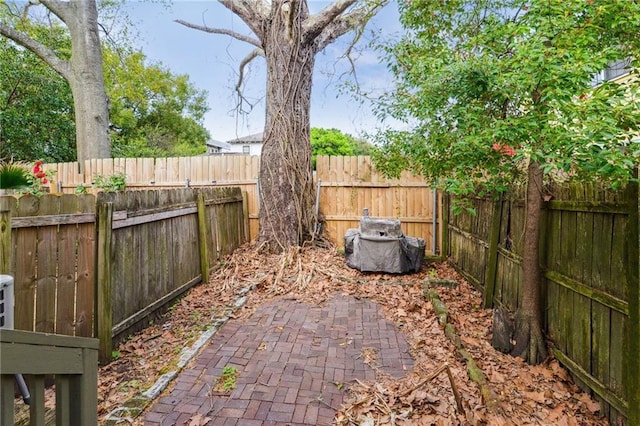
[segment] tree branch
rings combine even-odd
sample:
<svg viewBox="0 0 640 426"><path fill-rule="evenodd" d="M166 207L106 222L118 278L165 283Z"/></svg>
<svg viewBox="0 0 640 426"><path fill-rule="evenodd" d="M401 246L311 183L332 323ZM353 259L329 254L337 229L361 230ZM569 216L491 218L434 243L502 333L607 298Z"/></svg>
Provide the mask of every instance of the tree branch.
<svg viewBox="0 0 640 426"><path fill-rule="evenodd" d="M258 38L262 40L265 34L264 33L265 23L269 17L271 6L270 1L266 0L219 0L220 3L229 10L241 18L246 25L254 32Z"/></svg>
<svg viewBox="0 0 640 426"><path fill-rule="evenodd" d="M71 71L70 66L68 62L61 59L50 49L38 42L34 40L24 33L18 31L13 28L0 23L0 34L12 40L18 44L28 49L48 64L65 79L69 82Z"/></svg>
<svg viewBox="0 0 640 426"><path fill-rule="evenodd" d="M227 35L239 40L253 45L260 49L263 47L260 41L248 36L246 36L231 30L219 28L214 28L193 24L180 19L173 21L187 27L209 33Z"/></svg>
<svg viewBox="0 0 640 426"><path fill-rule="evenodd" d="M239 77L235 89L241 97L241 92L240 88L244 78L244 69L251 61L260 56L264 57L265 54L262 48L257 48L248 54L241 62L239 66Z"/></svg>
<svg viewBox="0 0 640 426"><path fill-rule="evenodd" d="M235 89L238 97L238 101L236 106L236 110L241 114L243 113L243 103L249 105L249 112L254 108L255 103L250 102L243 94L241 87L244 79L244 71L246 66L252 61L256 58L260 56L264 57L264 52L261 48L257 48L248 54L241 62L239 66L239 73L238 80L236 84Z"/></svg>
<svg viewBox="0 0 640 426"><path fill-rule="evenodd" d="M355 31L361 33L364 26L377 12L381 8L388 3L388 0L378 0L374 1L369 1L351 11L343 16L338 16L324 27L316 39L318 52L323 49L339 37L351 31Z"/></svg>
<svg viewBox="0 0 640 426"><path fill-rule="evenodd" d="M303 37L305 42L309 42L313 40L332 22L347 9L354 4L358 0L338 0L327 7L317 14L310 17L303 23L303 30L304 34Z"/></svg>
<svg viewBox="0 0 640 426"><path fill-rule="evenodd" d="M54 14L65 23L69 20L70 16L69 15L70 11L71 3L58 0L40 0L40 3L44 6Z"/></svg>

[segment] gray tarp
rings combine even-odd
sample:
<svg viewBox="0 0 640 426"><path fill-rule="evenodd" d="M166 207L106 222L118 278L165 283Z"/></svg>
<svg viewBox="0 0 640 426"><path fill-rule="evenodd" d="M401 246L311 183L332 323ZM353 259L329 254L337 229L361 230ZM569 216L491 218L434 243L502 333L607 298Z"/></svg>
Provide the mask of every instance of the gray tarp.
<svg viewBox="0 0 640 426"><path fill-rule="evenodd" d="M396 273L419 272L425 253L425 243L423 239L401 235L397 237L368 235L361 235L361 229L348 229L345 235L345 253L348 266L364 272L379 272Z"/></svg>

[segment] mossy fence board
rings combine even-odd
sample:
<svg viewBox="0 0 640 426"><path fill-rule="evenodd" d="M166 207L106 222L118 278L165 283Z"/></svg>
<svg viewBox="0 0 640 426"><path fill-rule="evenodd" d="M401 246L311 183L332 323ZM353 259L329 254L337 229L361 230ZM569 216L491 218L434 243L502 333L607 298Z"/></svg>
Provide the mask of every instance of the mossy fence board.
<svg viewBox="0 0 640 426"><path fill-rule="evenodd" d="M552 188L553 199L545 204L539 259L544 272L543 293L544 324L557 358L571 371L579 386L590 391L602 404L602 412L614 424L639 424L640 381L638 357L640 319L638 315L638 197L630 184L630 190L615 192L587 184ZM476 286L484 291L485 307L503 305L515 311L521 301L523 236L526 214L521 189L507 199L497 200L474 198L469 200L476 213L452 214L450 205L445 207L449 220L443 246L448 248L447 254L458 270Z"/></svg>
<svg viewBox="0 0 640 426"><path fill-rule="evenodd" d="M222 256L231 252L247 239L242 194L239 188L185 188L86 195L4 196L0 197L0 231L3 223L9 223L10 232L0 232L2 239L1 272L14 275L15 329L88 337L98 337L100 341L100 357L103 362L110 358L113 339L126 332L195 284L209 278L208 274Z"/></svg>

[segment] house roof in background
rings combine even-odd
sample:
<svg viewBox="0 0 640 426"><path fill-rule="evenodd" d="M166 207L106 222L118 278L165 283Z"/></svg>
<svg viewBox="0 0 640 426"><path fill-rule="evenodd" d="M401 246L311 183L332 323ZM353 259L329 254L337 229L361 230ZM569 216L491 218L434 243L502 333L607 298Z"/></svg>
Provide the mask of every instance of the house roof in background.
<svg viewBox="0 0 640 426"><path fill-rule="evenodd" d="M257 133L241 137L227 141L230 144L236 144L257 143L262 143L263 141L263 132L258 132L260 133Z"/></svg>
<svg viewBox="0 0 640 426"><path fill-rule="evenodd" d="M226 142L211 139L206 142L206 146L211 147L217 147L217 148L230 150L231 149L231 145Z"/></svg>

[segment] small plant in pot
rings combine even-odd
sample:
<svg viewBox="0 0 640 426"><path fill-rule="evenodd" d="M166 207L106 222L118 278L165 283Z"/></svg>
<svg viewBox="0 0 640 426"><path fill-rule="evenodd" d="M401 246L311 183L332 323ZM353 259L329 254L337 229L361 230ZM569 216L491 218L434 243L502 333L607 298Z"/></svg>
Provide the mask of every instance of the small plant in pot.
<svg viewBox="0 0 640 426"><path fill-rule="evenodd" d="M22 162L8 162L0 160L0 194L17 193L27 189L30 184L30 171L28 165Z"/></svg>
<svg viewBox="0 0 640 426"><path fill-rule="evenodd" d="M43 161L37 161L32 165L28 163L20 161L0 161L0 193L7 194L23 194L27 193L38 196L45 194L49 190L44 186L49 183L49 179L56 172L51 170L47 171L43 170Z"/></svg>

